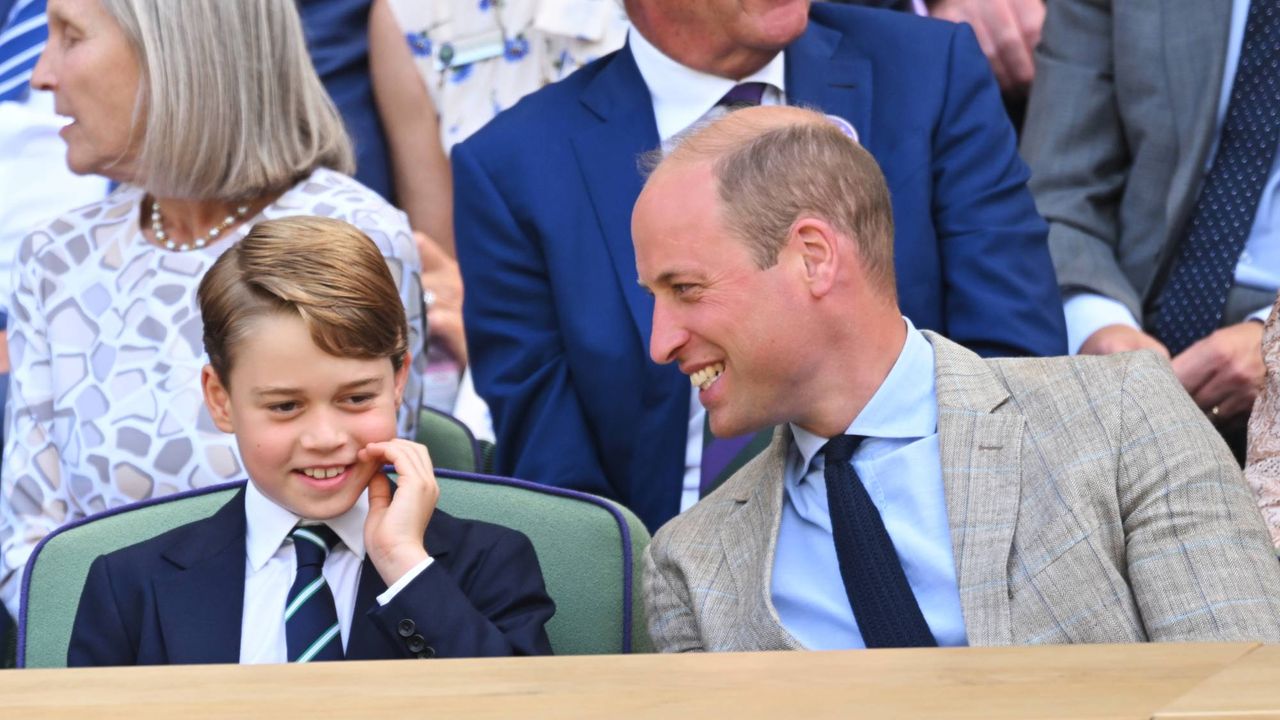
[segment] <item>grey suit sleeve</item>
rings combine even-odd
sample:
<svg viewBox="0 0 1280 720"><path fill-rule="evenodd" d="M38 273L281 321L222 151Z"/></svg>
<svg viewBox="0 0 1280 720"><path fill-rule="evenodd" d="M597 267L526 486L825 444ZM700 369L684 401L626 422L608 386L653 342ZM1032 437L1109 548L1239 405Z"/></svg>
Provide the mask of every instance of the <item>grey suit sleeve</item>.
<svg viewBox="0 0 1280 720"><path fill-rule="evenodd" d="M658 535L645 550L643 592L649 635L657 652L687 652L704 650L696 618L692 610L689 591L683 576L662 550L665 545L663 536Z"/></svg>
<svg viewBox="0 0 1280 720"><path fill-rule="evenodd" d="M1167 363L1148 351L1130 355L1120 396L1121 426L1118 493L1126 546L1123 551L1130 584L1149 639L1156 641L1280 641L1280 571L1249 489L1227 447L1172 374Z"/></svg>
<svg viewBox="0 0 1280 720"><path fill-rule="evenodd" d="M1048 4L1041 42L1036 52L1037 73L1029 103L1020 151L1031 169L1030 187L1039 211L1049 223L1049 248L1063 294L1084 291L1099 293L1125 304L1137 319L1142 317L1140 294L1122 271L1117 256L1119 207L1132 165L1115 89L1111 0L1057 0Z"/></svg>

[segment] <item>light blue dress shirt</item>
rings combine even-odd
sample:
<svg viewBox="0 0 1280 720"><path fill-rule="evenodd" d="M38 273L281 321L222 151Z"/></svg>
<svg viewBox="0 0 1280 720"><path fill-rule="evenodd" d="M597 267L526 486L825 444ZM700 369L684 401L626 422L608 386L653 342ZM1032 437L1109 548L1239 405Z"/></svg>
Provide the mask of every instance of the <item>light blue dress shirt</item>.
<svg viewBox="0 0 1280 720"><path fill-rule="evenodd" d="M1252 226L1234 273L1235 283L1240 286L1270 291L1280 288L1280 151L1274 159L1260 198ZM1067 323L1069 351L1074 355L1087 338L1103 327L1114 324L1122 324L1139 329L1140 325L1123 303L1095 293L1079 293L1071 296L1063 305ZM1224 121L1242 49L1245 28L1251 0L1233 0L1224 69L1216 113L1215 127L1220 129ZM1209 172L1217 150L1217 134L1205 161L1204 174ZM1251 314L1250 318L1265 321L1271 309L1269 304Z"/></svg>
<svg viewBox="0 0 1280 720"><path fill-rule="evenodd" d="M883 383L845 433L867 437L853 457L853 466L882 517L908 581L939 646L967 646L950 533L938 444L934 349L908 320L906 345ZM865 648L851 609L838 566L829 514L821 448L828 440L791 425L794 440L784 475L784 500L771 583L772 600L783 626L804 646L811 649Z"/></svg>

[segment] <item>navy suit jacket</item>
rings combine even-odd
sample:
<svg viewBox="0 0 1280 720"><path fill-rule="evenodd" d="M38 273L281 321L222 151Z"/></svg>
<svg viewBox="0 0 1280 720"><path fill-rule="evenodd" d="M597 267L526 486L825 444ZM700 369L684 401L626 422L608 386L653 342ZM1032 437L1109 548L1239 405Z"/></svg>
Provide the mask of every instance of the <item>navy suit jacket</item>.
<svg viewBox="0 0 1280 720"><path fill-rule="evenodd" d="M497 432L498 472L614 498L634 510L652 531L678 512L687 436L690 381L674 366L657 366L647 355L653 301L638 285L629 219L643 182L636 156L660 145L650 97L628 46L525 98L454 149L457 245L468 296L464 311L476 387L491 406ZM988 65L969 27L879 9L814 4L806 32L784 51L788 103L811 106L848 119L883 169L891 191L896 225L896 270L900 306L918 328L934 330L986 356L1066 354L1066 337L1060 297L1046 242L1046 229L1025 186L1029 177Z"/></svg>
<svg viewBox="0 0 1280 720"><path fill-rule="evenodd" d="M69 666L235 663L239 661L246 560L246 522L243 490L210 517L180 527L146 541L96 558L92 565L79 605L68 654ZM375 599L387 588L367 556L362 567L346 651L346 659L389 659L413 657L468 657L549 654L551 649L544 627L556 609L546 592L534 549L524 534L491 524L458 519L436 509L424 539L435 561L383 607ZM409 647L413 636L420 636L426 647L416 651ZM405 620L413 622L407 638L399 632Z"/></svg>

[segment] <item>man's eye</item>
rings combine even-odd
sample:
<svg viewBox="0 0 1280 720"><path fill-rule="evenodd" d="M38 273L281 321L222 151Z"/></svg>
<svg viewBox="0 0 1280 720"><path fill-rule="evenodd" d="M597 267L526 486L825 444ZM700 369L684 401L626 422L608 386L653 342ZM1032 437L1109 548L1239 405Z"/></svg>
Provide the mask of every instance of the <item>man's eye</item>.
<svg viewBox="0 0 1280 720"><path fill-rule="evenodd" d="M691 284L675 284L670 287L676 296L682 296L687 295L695 289L695 286Z"/></svg>
<svg viewBox="0 0 1280 720"><path fill-rule="evenodd" d="M273 404L268 406L268 410L274 413L286 414L295 411L299 406L297 402L292 401Z"/></svg>

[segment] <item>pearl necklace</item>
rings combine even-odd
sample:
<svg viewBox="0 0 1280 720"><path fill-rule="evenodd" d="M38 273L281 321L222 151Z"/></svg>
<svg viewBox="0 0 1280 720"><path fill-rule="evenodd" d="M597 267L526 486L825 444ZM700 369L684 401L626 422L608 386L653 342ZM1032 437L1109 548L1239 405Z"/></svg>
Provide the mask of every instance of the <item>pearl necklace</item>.
<svg viewBox="0 0 1280 720"><path fill-rule="evenodd" d="M202 248L214 241L225 231L245 216L249 209L248 205L241 205L236 208L234 214L226 216L221 223L210 229L206 235L195 239L193 243L185 243L179 244L169 238L164 228L158 201L153 200L151 207L151 226L154 232L156 240L167 249L183 252L198 248Z"/></svg>

